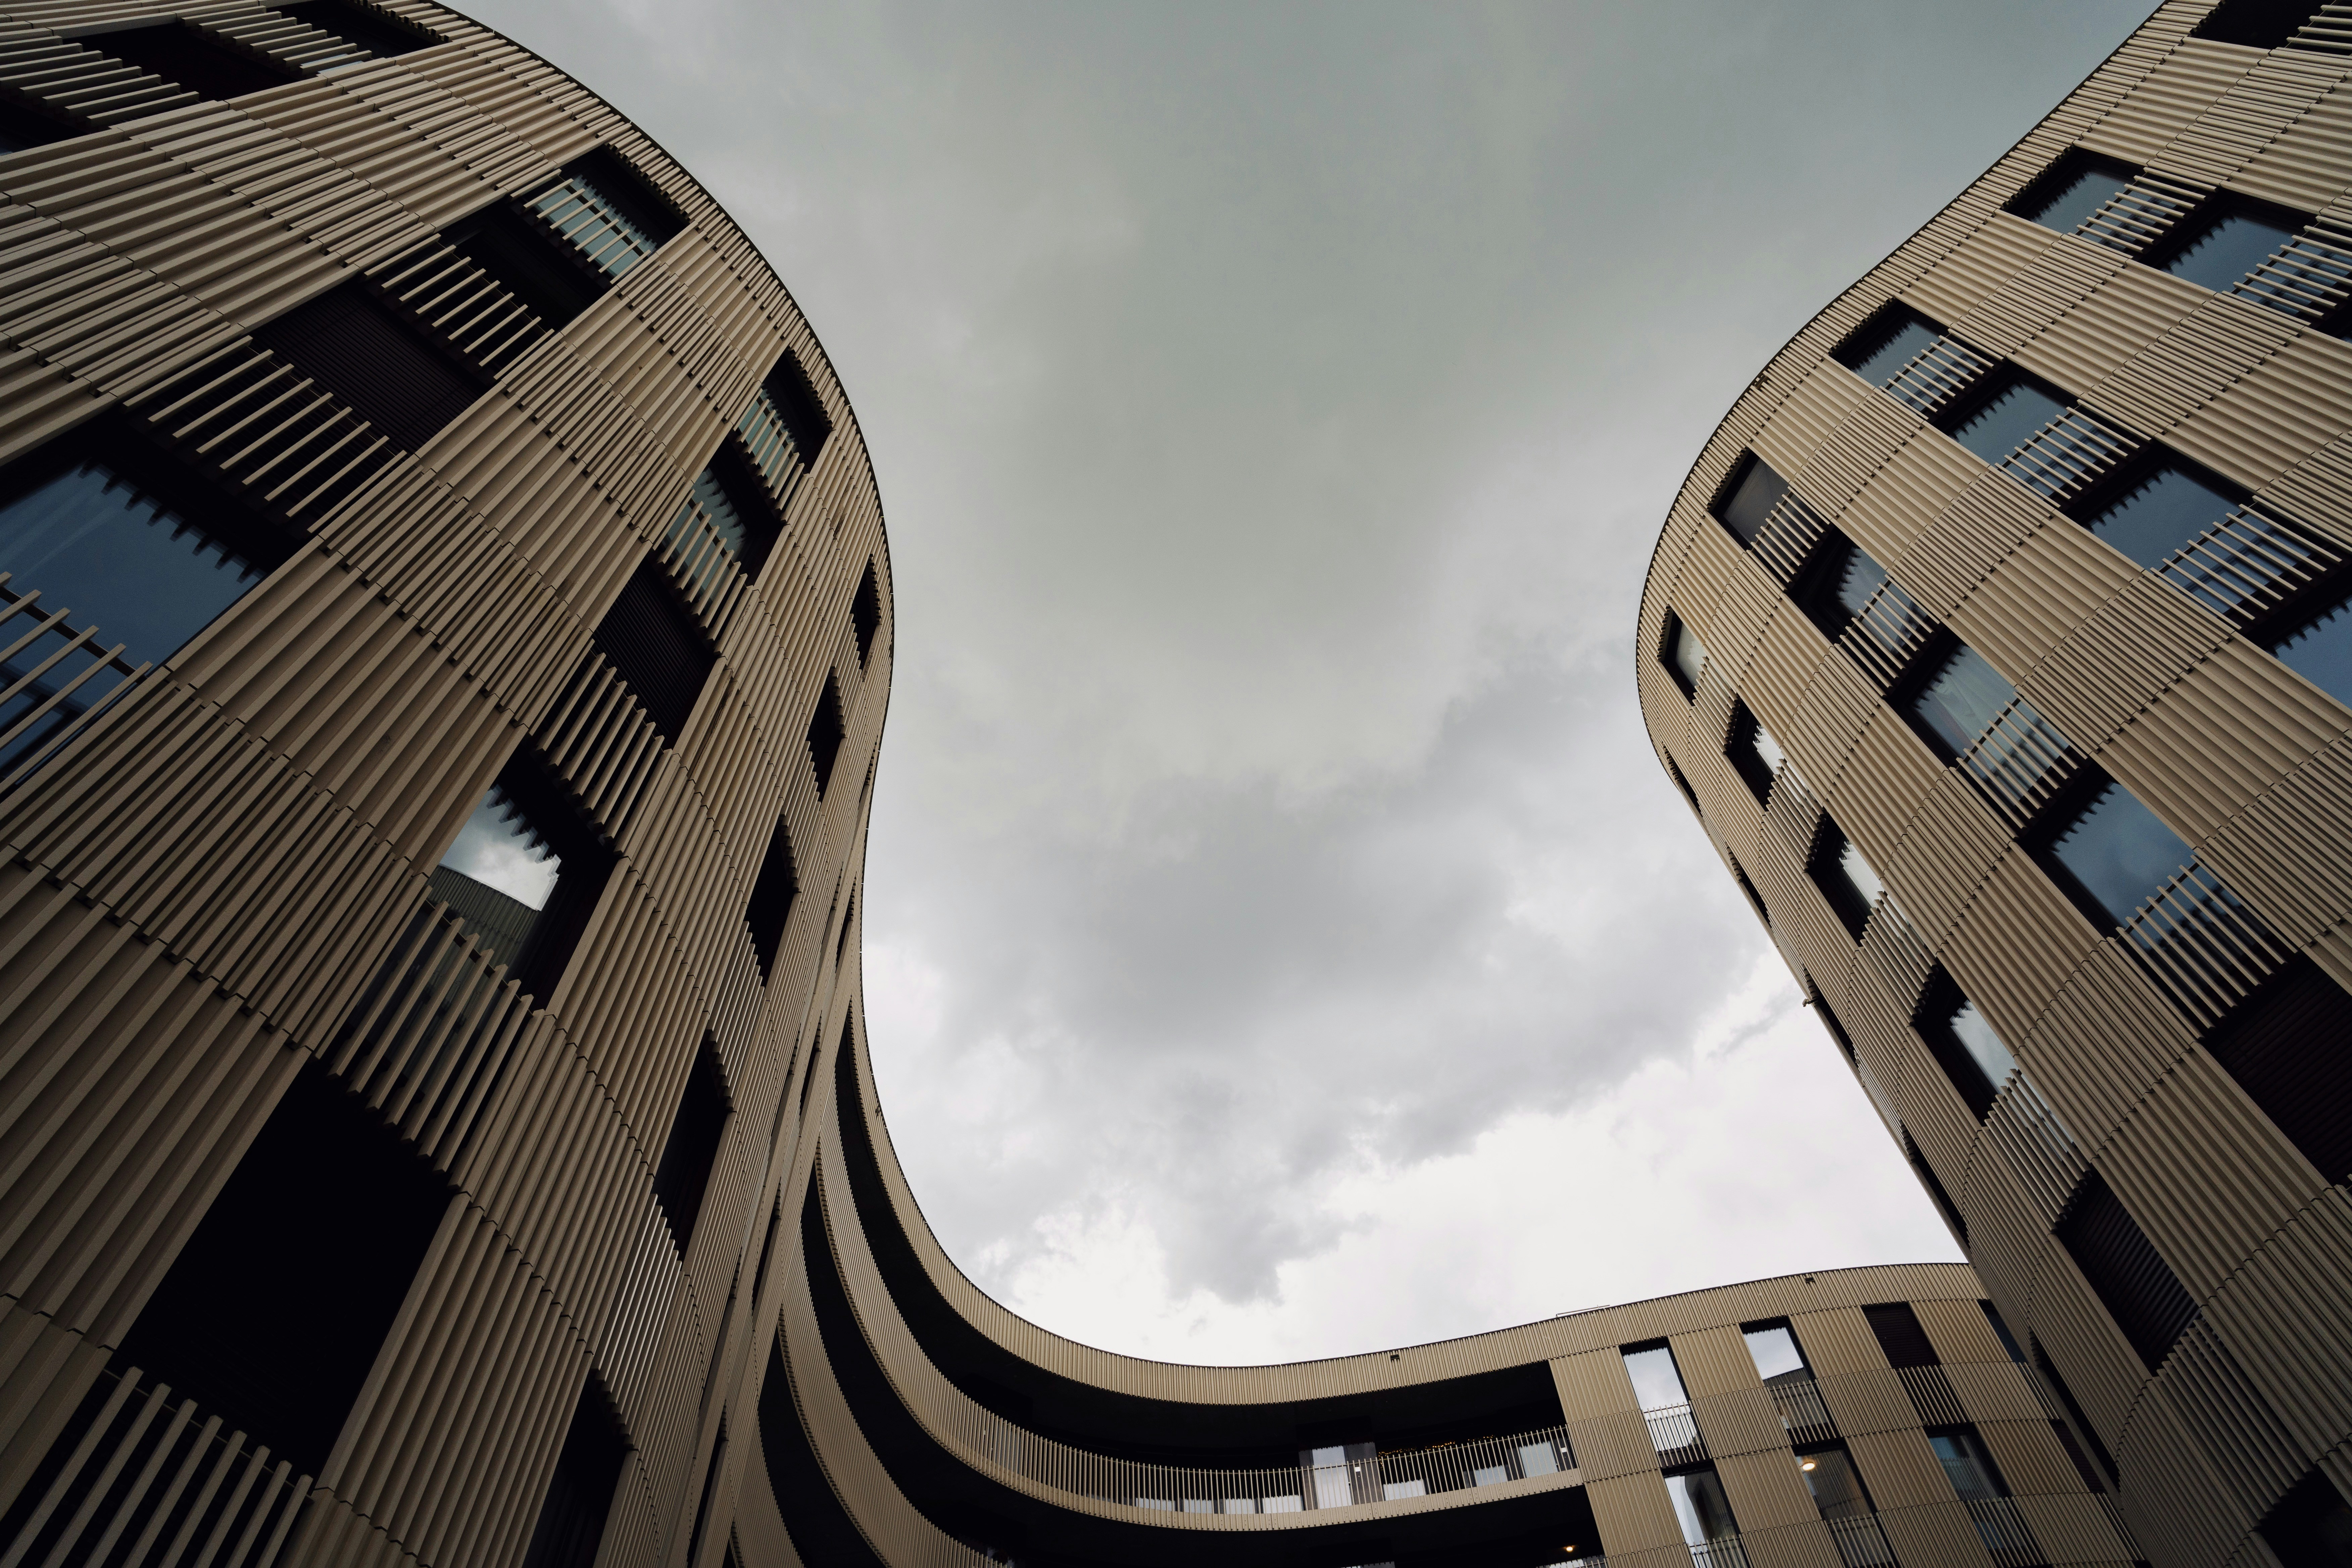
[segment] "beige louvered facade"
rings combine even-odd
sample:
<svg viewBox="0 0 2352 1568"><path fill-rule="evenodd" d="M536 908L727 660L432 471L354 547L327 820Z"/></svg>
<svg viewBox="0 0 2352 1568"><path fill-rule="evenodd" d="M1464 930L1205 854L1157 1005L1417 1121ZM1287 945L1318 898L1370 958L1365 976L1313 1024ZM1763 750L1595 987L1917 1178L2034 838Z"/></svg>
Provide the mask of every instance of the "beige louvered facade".
<svg viewBox="0 0 2352 1568"><path fill-rule="evenodd" d="M1640 700L1663 761L1957 1234L2051 1397L2096 1453L2145 1558L2158 1564L2324 1563L2311 1533L2352 1489L2352 683L2340 665L2352 516L2352 37L2341 7L2172 0L1979 181L1801 331L1745 390L1683 484L1656 550L1641 605Z"/></svg>
<svg viewBox="0 0 2352 1568"><path fill-rule="evenodd" d="M891 668L891 578L875 479L835 371L781 283L695 181L603 102L520 47L426 0L56 1L0 12L0 1564L955 1565L1583 1563L1658 1568L1973 1568L2205 1559L2131 1536L2113 1496L1963 1265L1847 1270L1733 1286L1452 1342L1280 1368L1171 1367L1061 1341L981 1295L930 1237L889 1146L863 1033L856 926L866 823ZM1730 557L1693 618L1738 613Z"/></svg>

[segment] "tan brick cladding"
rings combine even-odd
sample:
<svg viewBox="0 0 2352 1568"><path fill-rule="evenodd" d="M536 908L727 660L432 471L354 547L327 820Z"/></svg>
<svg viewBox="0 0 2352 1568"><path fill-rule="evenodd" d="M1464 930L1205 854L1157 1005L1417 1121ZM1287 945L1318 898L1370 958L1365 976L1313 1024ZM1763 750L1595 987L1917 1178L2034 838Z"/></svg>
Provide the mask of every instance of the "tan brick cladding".
<svg viewBox="0 0 2352 1568"><path fill-rule="evenodd" d="M2351 1490L2352 1195L2296 1150L2204 1048L2213 1009L2191 1007L2075 910L1957 767L1946 768L1708 510L1745 451L1757 452L1821 515L1885 565L1921 608L1988 658L2047 720L2175 829L2289 952L2352 987L2352 714L2232 628L1829 357L1886 301L1902 300L1989 356L2011 359L2137 438L2162 441L2341 548L2352 542L2352 346L2273 310L2194 285L2002 208L2070 149L2110 155L2179 183L2339 215L2352 195L2352 59L2301 47L2260 50L2189 37L2210 5L2171 0L1987 174L1797 334L1738 399L1674 501L1645 584L1638 631L1640 698L1654 743L1688 782L1717 852L1752 880L1782 956L1850 1036L1863 1085L1936 1175L1967 1225L1966 1247L2010 1325L2048 1356L2121 1470L2120 1505L2144 1555L2159 1565L2265 1562L2255 1528L2284 1491L2317 1465ZM2087 1163L2099 1171L2198 1306L2190 1329L2151 1375L2052 1232ZM1948 972L2001 1036L2074 1142L2064 1155L2021 1123L2011 1094L1979 1125L1914 1032L1912 1016L1931 963ZM1885 880L1901 914L1874 918L1859 944L1831 913L1805 868L1816 808L1826 808ZM1791 765L1765 810L1724 755L1735 696L1784 746ZM1670 608L1708 649L1696 700L1685 700L1658 658Z"/></svg>

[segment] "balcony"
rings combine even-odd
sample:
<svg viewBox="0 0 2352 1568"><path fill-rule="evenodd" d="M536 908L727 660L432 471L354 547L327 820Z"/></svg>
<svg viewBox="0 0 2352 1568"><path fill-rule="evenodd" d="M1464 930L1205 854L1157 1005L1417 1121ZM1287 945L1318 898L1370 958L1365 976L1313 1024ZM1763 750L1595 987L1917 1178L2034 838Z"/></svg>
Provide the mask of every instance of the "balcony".
<svg viewBox="0 0 2352 1568"><path fill-rule="evenodd" d="M1789 1376L1786 1381L1777 1381L1766 1384L1775 1410L1793 1443L1819 1442L1836 1437L1835 1426L1819 1393L1818 1385L1810 1376Z"/></svg>
<svg viewBox="0 0 2352 1568"><path fill-rule="evenodd" d="M1689 1545L1694 1568L1749 1568L1740 1537L1734 1533Z"/></svg>
<svg viewBox="0 0 2352 1568"><path fill-rule="evenodd" d="M1664 1467L1695 1462L1706 1458L1706 1449L1690 1405L1685 1404L1643 1411L1652 1443Z"/></svg>

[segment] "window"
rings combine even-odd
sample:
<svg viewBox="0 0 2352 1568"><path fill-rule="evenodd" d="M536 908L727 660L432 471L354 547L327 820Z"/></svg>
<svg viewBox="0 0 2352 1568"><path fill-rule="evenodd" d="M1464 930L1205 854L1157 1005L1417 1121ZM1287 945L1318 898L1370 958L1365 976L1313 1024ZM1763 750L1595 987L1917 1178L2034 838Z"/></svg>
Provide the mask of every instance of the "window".
<svg viewBox="0 0 2352 1568"><path fill-rule="evenodd" d="M1888 1302L1863 1307L1864 1318L1891 1366L1900 1368L1940 1365L1939 1358L1909 1302Z"/></svg>
<svg viewBox="0 0 2352 1568"><path fill-rule="evenodd" d="M689 1249L707 1188L732 1109L715 1044L706 1036L697 1054L666 1140L653 1183L653 1192L682 1257Z"/></svg>
<svg viewBox="0 0 2352 1568"><path fill-rule="evenodd" d="M1836 641L1888 580L1888 573L1874 558L1833 528L1799 578L1791 595L1828 640Z"/></svg>
<svg viewBox="0 0 2352 1568"><path fill-rule="evenodd" d="M873 644L880 624L881 609L875 563L869 558L851 605L851 619L861 669L869 664Z"/></svg>
<svg viewBox="0 0 2352 1568"><path fill-rule="evenodd" d="M523 1561L523 1568L591 1568L596 1560L607 1515L628 1447L620 1420L598 1375L591 1371L577 1405Z"/></svg>
<svg viewBox="0 0 2352 1568"><path fill-rule="evenodd" d="M301 79L301 72L270 57L185 21L170 21L160 25L100 34L77 41L176 85L205 100L226 100Z"/></svg>
<svg viewBox="0 0 2352 1568"><path fill-rule="evenodd" d="M2013 1363L2024 1363L2026 1357L1991 1301L1980 1299L1979 1304L1999 1342Z"/></svg>
<svg viewBox="0 0 2352 1568"><path fill-rule="evenodd" d="M593 632L593 640L643 707L646 717L667 743L674 745L683 732L716 661L716 653L664 568L650 557L641 563Z"/></svg>
<svg viewBox="0 0 2352 1568"><path fill-rule="evenodd" d="M1704 1466L1667 1475L1664 1479L1669 1499L1687 1545L1702 1548L1710 1542L1737 1536L1738 1526L1721 1483L1712 1466Z"/></svg>
<svg viewBox="0 0 2352 1568"><path fill-rule="evenodd" d="M689 1567L698 1562L705 1531L709 1521L711 1505L715 1498L727 1447L726 1422L722 1414L688 1539L688 1547L684 1562Z"/></svg>
<svg viewBox="0 0 2352 1568"><path fill-rule="evenodd" d="M1928 1432L1927 1438L1958 1498L1965 1502L2008 1497L2008 1489L1980 1437L1972 1427L1955 1427Z"/></svg>
<svg viewBox="0 0 2352 1568"><path fill-rule="evenodd" d="M1655 1344L1626 1348L1621 1353L1642 1410L1646 1412L1687 1405L1688 1397L1670 1346L1663 1342Z"/></svg>
<svg viewBox="0 0 2352 1568"><path fill-rule="evenodd" d="M1822 816L1807 869L1834 911L1854 939L1859 941L1873 910L1886 890L1883 881L1856 847L1827 815Z"/></svg>
<svg viewBox="0 0 2352 1568"><path fill-rule="evenodd" d="M2227 1020L2210 1042L2210 1053L2262 1110L2332 1184L2352 1175L2352 997L2304 956L2291 960Z"/></svg>
<svg viewBox="0 0 2352 1568"><path fill-rule="evenodd" d="M2085 764L2077 797L2081 803L2070 812L2062 812L2049 839L2045 860L2057 882L2095 924L2122 925L2142 904L2195 858L2186 844L2131 793L2095 766Z"/></svg>
<svg viewBox="0 0 2352 1568"><path fill-rule="evenodd" d="M528 993L550 994L590 919L615 858L526 742L486 793L428 879L431 892L454 907L494 963L506 963Z"/></svg>
<svg viewBox="0 0 2352 1568"><path fill-rule="evenodd" d="M1931 974L1915 1016L1914 1026L1956 1089L1979 1121L1985 1118L2016 1067L2013 1057L1978 1009L1940 968Z"/></svg>
<svg viewBox="0 0 2352 1568"><path fill-rule="evenodd" d="M1673 783L1694 812L1704 817L1703 811L1694 791L1672 756L1661 754Z"/></svg>
<svg viewBox="0 0 2352 1568"><path fill-rule="evenodd" d="M2352 707L2352 595L2341 597L2276 636L2268 643L2272 652L2288 668L2338 701Z"/></svg>
<svg viewBox="0 0 2352 1568"><path fill-rule="evenodd" d="M1874 386L1885 387L1908 363L1939 340L1942 331L1914 310L1898 304L1890 304L1877 312L1841 344L1832 356Z"/></svg>
<svg viewBox="0 0 2352 1568"><path fill-rule="evenodd" d="M2204 470L2168 455L2127 469L2119 483L2098 493L2082 521L2086 528L2142 567L2154 568L2222 519L2246 500L2243 493Z"/></svg>
<svg viewBox="0 0 2352 1568"><path fill-rule="evenodd" d="M744 919L750 931L754 955L763 984L771 978L782 937L799 889L786 819L780 818L773 831L746 908Z"/></svg>
<svg viewBox="0 0 2352 1568"><path fill-rule="evenodd" d="M2192 31L2190 37L2266 50L2287 46L2295 32L2315 16L2318 8L2308 0L2222 0Z"/></svg>
<svg viewBox="0 0 2352 1568"><path fill-rule="evenodd" d="M2073 233L2108 200L2129 184L2137 172L2127 165L2078 152L2069 153L2020 193L2008 208L2015 215L2062 233Z"/></svg>
<svg viewBox="0 0 2352 1568"><path fill-rule="evenodd" d="M677 213L626 161L608 148L599 147L572 162L556 183L524 202L527 210L610 278L618 279L686 226Z"/></svg>
<svg viewBox="0 0 2352 1568"><path fill-rule="evenodd" d="M2040 1342L2029 1333L2032 1364L2058 1400L2071 1421L2073 1427L2089 1445L2110 1483L2119 1482L2119 1470L2110 1452ZM2090 1490L2104 1490L2092 1481Z"/></svg>
<svg viewBox="0 0 2352 1568"><path fill-rule="evenodd" d="M1790 489L1789 483L1752 452L1736 468L1714 508L1714 515L1744 545L1752 545L1763 528L1772 510Z"/></svg>
<svg viewBox="0 0 2352 1568"><path fill-rule="evenodd" d="M1993 373L1955 403L1938 423L1957 442L1989 463L1999 464L2015 452L2040 430L2067 412L2068 401L2053 387L2011 367Z"/></svg>
<svg viewBox="0 0 2352 1568"><path fill-rule="evenodd" d="M1831 1008L1826 999L1816 991L1811 991L1808 1000L1811 1006L1839 1049L1851 1065L1857 1061L1856 1053L1851 1037Z"/></svg>
<svg viewBox="0 0 2352 1568"><path fill-rule="evenodd" d="M1947 763L1954 761L1974 745L2016 695L2015 688L1973 648L1957 642L1939 662L1933 664L1913 695L1902 706L1913 727Z"/></svg>
<svg viewBox="0 0 2352 1568"><path fill-rule="evenodd" d="M2290 1489L2260 1524L2259 1532L2284 1568L2342 1568L2352 1562L2352 1508L2323 1470L2315 1468Z"/></svg>
<svg viewBox="0 0 2352 1568"><path fill-rule="evenodd" d="M782 520L769 496L731 441L725 443L698 477L667 531L667 537L687 558L694 559L693 539L698 535L715 540L750 578L755 579L781 532Z"/></svg>
<svg viewBox="0 0 2352 1568"><path fill-rule="evenodd" d="M1872 1501L1843 1443L1806 1447L1795 1455L1798 1468L1823 1520L1857 1518L1872 1513Z"/></svg>
<svg viewBox="0 0 2352 1568"><path fill-rule="evenodd" d="M1743 1337L1759 1378L1768 1384L1809 1380L1812 1375L1789 1323L1785 1321L1742 1327Z"/></svg>
<svg viewBox="0 0 2352 1568"><path fill-rule="evenodd" d="M1784 751L1742 701L1735 703L1725 752L1760 805L1768 802L1771 786L1788 760Z"/></svg>
<svg viewBox="0 0 2352 1568"><path fill-rule="evenodd" d="M241 1426L300 1470L319 1474L364 1384L451 1200L451 1189L410 1146L315 1061L300 1068L133 1324L117 1355L117 1364L147 1367L231 1426Z"/></svg>
<svg viewBox="0 0 2352 1568"><path fill-rule="evenodd" d="M529 217L519 204L501 202L467 216L443 232L442 238L539 317L548 330L559 331L591 306L609 285L609 279L567 245L561 244L546 227Z"/></svg>
<svg viewBox="0 0 2352 1568"><path fill-rule="evenodd" d="M1751 906L1758 918L1769 927L1770 922L1769 911L1757 889L1735 858L1730 858L1730 866L1738 887Z"/></svg>
<svg viewBox="0 0 2352 1568"><path fill-rule="evenodd" d="M444 42L438 35L361 0L283 0L273 8L354 46L361 57L371 58L390 58Z"/></svg>
<svg viewBox="0 0 2352 1568"><path fill-rule="evenodd" d="M29 95L0 97L0 156L47 145L84 134L98 128L80 117Z"/></svg>
<svg viewBox="0 0 2352 1568"><path fill-rule="evenodd" d="M1965 1247L1969 1230L1965 1216L1959 1210L1906 1129L1900 1135L1901 1148L1906 1161L1954 1237Z"/></svg>
<svg viewBox="0 0 2352 1568"><path fill-rule="evenodd" d="M2178 239L2149 258L2151 263L2178 277L2216 291L2227 291L2276 254L2308 220L2300 214L2227 196L2186 219Z"/></svg>
<svg viewBox="0 0 2352 1568"><path fill-rule="evenodd" d="M1666 615L1661 649L1661 661L1685 698L1692 698L1706 658L1706 649L1696 636L1675 613L1670 610Z"/></svg>
<svg viewBox="0 0 2352 1568"><path fill-rule="evenodd" d="M837 680L830 672L811 720L807 734L808 750L812 759L819 799L824 795L845 735L845 726Z"/></svg>
<svg viewBox="0 0 2352 1568"><path fill-rule="evenodd" d="M443 342L358 283L349 283L293 310L254 332L255 342L335 395L402 449L415 453L478 398L488 382Z"/></svg>
<svg viewBox="0 0 2352 1568"><path fill-rule="evenodd" d="M63 698L46 718L0 749L0 771L35 752L116 689L128 666L163 662L257 584L290 552L282 537L216 505L110 420L45 450L0 480L0 571L9 574L0 595L14 604L37 594L0 629L0 647L16 643L41 621L63 617L0 665L0 687L16 683L55 657L65 656L0 712L0 734L56 696ZM79 653L69 652L78 633L95 625L96 634ZM121 665L103 657L120 643Z"/></svg>
<svg viewBox="0 0 2352 1568"><path fill-rule="evenodd" d="M2196 1303L2095 1168L2084 1174L2054 1232L2151 1373L2157 1370L2196 1313Z"/></svg>
<svg viewBox="0 0 2352 1568"><path fill-rule="evenodd" d="M751 1299L755 1307L761 1300L781 1221L781 1207L782 1193L780 1189L772 1207L771 1219L766 1230L755 1269Z"/></svg>
<svg viewBox="0 0 2352 1568"><path fill-rule="evenodd" d="M832 421L798 357L787 348L761 385L739 426L755 462L766 475L780 498L789 495L799 475L813 467L832 429Z"/></svg>

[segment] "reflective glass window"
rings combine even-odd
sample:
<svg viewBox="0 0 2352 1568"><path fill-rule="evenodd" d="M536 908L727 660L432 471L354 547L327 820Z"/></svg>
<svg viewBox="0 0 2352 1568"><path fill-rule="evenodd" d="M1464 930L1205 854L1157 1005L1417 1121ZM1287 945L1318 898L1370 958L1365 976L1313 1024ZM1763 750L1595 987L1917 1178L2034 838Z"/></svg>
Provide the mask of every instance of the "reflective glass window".
<svg viewBox="0 0 2352 1568"><path fill-rule="evenodd" d="M1743 1336L1760 1378L1767 1382L1792 1376L1809 1376L1810 1373L1790 1329L1784 1324L1745 1331Z"/></svg>
<svg viewBox="0 0 2352 1568"><path fill-rule="evenodd" d="M1823 1519L1853 1518L1872 1511L1868 1497L1847 1453L1841 1447L1809 1451L1796 1457L1799 1469Z"/></svg>
<svg viewBox="0 0 2352 1568"><path fill-rule="evenodd" d="M1679 617L1670 614L1666 632L1664 649L1666 665L1686 695L1694 693L1706 658L1706 649L1688 626Z"/></svg>
<svg viewBox="0 0 2352 1568"><path fill-rule="evenodd" d="M1852 367L1864 380L1882 387L1890 383L1901 369L1939 339L1939 333L1916 317L1907 317Z"/></svg>
<svg viewBox="0 0 2352 1568"><path fill-rule="evenodd" d="M2293 237L2294 230L2267 215L2240 210L2226 212L2214 218L2164 264L2166 271L2214 290L2225 290L2252 272Z"/></svg>
<svg viewBox="0 0 2352 1568"><path fill-rule="evenodd" d="M2062 177L2063 183L2032 210L2022 215L2033 222L2063 233L2072 233L2108 200L2129 184L2129 176L2118 169L2103 165L2088 165L2070 178Z"/></svg>
<svg viewBox="0 0 2352 1568"><path fill-rule="evenodd" d="M1948 1027L1997 1090L2017 1068L2014 1058L1973 1002L1963 999L1948 1022Z"/></svg>
<svg viewBox="0 0 2352 1568"><path fill-rule="evenodd" d="M1840 869L1866 904L1874 905L1885 891L1885 884L1851 839L1842 845L1837 863Z"/></svg>
<svg viewBox="0 0 2352 1568"><path fill-rule="evenodd" d="M1789 489L1789 483L1759 458L1750 458L1739 480L1724 501L1717 516L1743 543L1752 544L1762 529L1771 510Z"/></svg>
<svg viewBox="0 0 2352 1568"><path fill-rule="evenodd" d="M1930 1445L1959 1499L1964 1501L1991 1499L2006 1495L1997 1470L1977 1435L1973 1431L1960 1430L1928 1434Z"/></svg>
<svg viewBox="0 0 2352 1568"><path fill-rule="evenodd" d="M2344 704L2352 707L2352 598L2346 598L2298 626L2272 646L2273 653L2289 668Z"/></svg>
<svg viewBox="0 0 2352 1568"><path fill-rule="evenodd" d="M1688 1399L1669 1346L1660 1345L1623 1353L1623 1360L1642 1409L1646 1411L1669 1408L1688 1404Z"/></svg>
<svg viewBox="0 0 2352 1568"><path fill-rule="evenodd" d="M1711 1468L1665 1477L1665 1482L1673 1507L1687 1544L1696 1546L1737 1534L1738 1528L1719 1479Z"/></svg>
<svg viewBox="0 0 2352 1568"><path fill-rule="evenodd" d="M1950 432L1957 441L1989 463L2000 463L2042 427L2066 412L2066 405L2034 383L2020 379L2012 381L1977 406Z"/></svg>
<svg viewBox="0 0 2352 1568"><path fill-rule="evenodd" d="M1956 647L1910 704L1910 711L1930 733L1948 760L1969 750L2015 695L2015 689L1977 652L1963 643Z"/></svg>
<svg viewBox="0 0 2352 1568"><path fill-rule="evenodd" d="M2152 568L2226 516L2239 502L2179 464L2166 463L2147 471L2085 522L2092 531L2143 567Z"/></svg>
<svg viewBox="0 0 2352 1568"><path fill-rule="evenodd" d="M2117 925L2123 922L2164 883L2189 863L2193 856L2184 842L2130 792L2110 779L2095 793L2052 844L2051 855L2086 896Z"/></svg>

